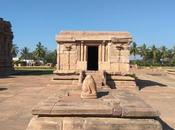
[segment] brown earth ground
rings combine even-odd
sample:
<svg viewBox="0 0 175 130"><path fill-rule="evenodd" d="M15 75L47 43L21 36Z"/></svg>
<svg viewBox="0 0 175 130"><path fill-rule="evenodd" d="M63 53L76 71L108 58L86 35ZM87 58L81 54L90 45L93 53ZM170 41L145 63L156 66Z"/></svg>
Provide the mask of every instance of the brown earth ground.
<svg viewBox="0 0 175 130"><path fill-rule="evenodd" d="M25 75L25 73L22 75L15 75L8 77L0 78L0 130L25 130L32 116L31 113L31 109L39 102L45 99L50 95L51 95L57 91L59 91L60 87L54 85L50 78L54 75ZM137 84L139 87L139 91L137 92L140 96L142 98L154 108L158 110L161 114L160 119L164 130L171 130L175 129L175 75L174 77L161 70L141 69L143 70L132 70L136 73L137 79ZM65 86L60 86L63 87Z"/></svg>

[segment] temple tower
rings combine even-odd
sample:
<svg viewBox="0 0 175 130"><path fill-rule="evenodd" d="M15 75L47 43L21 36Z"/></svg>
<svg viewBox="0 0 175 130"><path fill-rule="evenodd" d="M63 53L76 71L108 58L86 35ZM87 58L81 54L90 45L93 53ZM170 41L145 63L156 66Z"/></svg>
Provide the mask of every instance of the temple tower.
<svg viewBox="0 0 175 130"><path fill-rule="evenodd" d="M6 21L1 18L0 19L0 75L7 74L11 71L12 71L12 58L11 49L12 45L13 33L11 30L11 23L8 21Z"/></svg>

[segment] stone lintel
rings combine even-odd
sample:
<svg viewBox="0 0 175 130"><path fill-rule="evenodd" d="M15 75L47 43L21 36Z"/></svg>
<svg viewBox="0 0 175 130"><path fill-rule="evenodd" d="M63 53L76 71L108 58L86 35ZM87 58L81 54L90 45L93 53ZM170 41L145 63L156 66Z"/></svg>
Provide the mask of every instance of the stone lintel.
<svg viewBox="0 0 175 130"><path fill-rule="evenodd" d="M132 39L131 35L127 32L103 32L87 31L63 31L59 33L56 37L56 41L59 43L63 42L67 42L84 41L111 41L113 38L117 39L117 43L123 43L121 42L129 44Z"/></svg>

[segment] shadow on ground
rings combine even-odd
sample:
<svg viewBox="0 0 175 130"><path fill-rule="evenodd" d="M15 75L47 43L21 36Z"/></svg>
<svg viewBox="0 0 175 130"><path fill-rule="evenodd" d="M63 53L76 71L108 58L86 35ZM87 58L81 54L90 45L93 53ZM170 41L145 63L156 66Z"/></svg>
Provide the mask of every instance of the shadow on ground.
<svg viewBox="0 0 175 130"><path fill-rule="evenodd" d="M25 76L25 75L29 76L27 75L46 75L53 74L53 70L16 70L12 75L16 76L21 75Z"/></svg>
<svg viewBox="0 0 175 130"><path fill-rule="evenodd" d="M161 124L162 126L162 130L173 130L175 129L171 127L165 122L160 118L158 118L158 120Z"/></svg>
<svg viewBox="0 0 175 130"><path fill-rule="evenodd" d="M0 88L0 92L1 91L7 90L7 88Z"/></svg>
<svg viewBox="0 0 175 130"><path fill-rule="evenodd" d="M167 85L159 83L154 81L148 80L144 80L136 78L136 83L140 90L146 87L150 87L157 86L162 87L166 87Z"/></svg>

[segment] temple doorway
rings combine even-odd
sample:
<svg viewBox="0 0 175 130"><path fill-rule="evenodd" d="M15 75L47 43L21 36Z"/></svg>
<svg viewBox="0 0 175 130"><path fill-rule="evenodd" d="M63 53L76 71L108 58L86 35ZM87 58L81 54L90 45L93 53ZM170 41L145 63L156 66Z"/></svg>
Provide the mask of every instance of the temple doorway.
<svg viewBox="0 0 175 130"><path fill-rule="evenodd" d="M98 46L88 46L88 50L87 65L87 69L90 70L98 70Z"/></svg>

